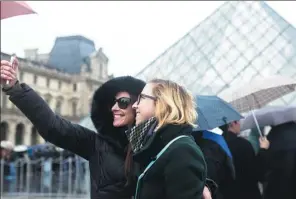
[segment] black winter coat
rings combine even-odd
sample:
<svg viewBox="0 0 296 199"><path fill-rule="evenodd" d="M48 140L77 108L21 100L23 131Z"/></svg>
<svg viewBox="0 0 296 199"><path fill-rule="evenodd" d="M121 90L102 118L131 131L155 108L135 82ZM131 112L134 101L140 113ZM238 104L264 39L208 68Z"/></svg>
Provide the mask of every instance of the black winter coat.
<svg viewBox="0 0 296 199"><path fill-rule="evenodd" d="M231 152L232 153L235 170L236 179L234 184L232 188L233 195L230 199L261 199L262 197L259 189L258 182L263 180L266 161L267 163L268 151L261 148L256 157L255 152L250 142L247 140L238 136L231 132L224 132L223 134Z"/></svg>
<svg viewBox="0 0 296 199"><path fill-rule="evenodd" d="M279 198L288 199L296 199L296 123L291 122L287 123L272 127L272 128L267 137L271 144L269 149L271 158L270 159L267 170L266 181L264 184L264 199L275 199Z"/></svg>
<svg viewBox="0 0 296 199"><path fill-rule="evenodd" d="M207 186L210 188L213 199L225 199L232 198L233 190L232 186L234 185L235 175L234 165L232 160L219 144L218 144L212 140L206 139L202 137L202 132L200 131L198 132L193 132L192 134L196 142L200 147L204 155L207 166L207 178L209 179L207 182ZM214 181L212 184L210 180Z"/></svg>
<svg viewBox="0 0 296 199"><path fill-rule="evenodd" d="M172 140L180 135L189 135L190 137L181 138L173 143L160 157L147 172L144 176L139 186L137 199L201 199L206 179L206 164L202 153L200 149L196 144L194 140L191 136L192 128L188 126L176 125L167 125L162 127L149 138L141 151L134 155L134 160L140 164L141 170L142 172L146 167L156 156L161 150L167 144Z"/></svg>
<svg viewBox="0 0 296 199"><path fill-rule="evenodd" d="M10 101L17 106L34 125L40 134L45 140L70 151L84 158L89 161L90 174L91 180L91 199L130 199L135 190L126 187L126 178L124 170L124 163L126 154L126 150L128 142L124 133L125 128L114 128L112 124L113 118L111 108L114 103L115 94L121 91L126 91L136 96L141 92L145 84L141 81L130 77L121 77L112 79L105 83L95 92L92 105L91 116L93 122L98 132L98 134L90 130L79 125L66 120L54 113L43 99L31 88L25 84L17 84L13 87L7 90L3 89L10 97Z"/></svg>

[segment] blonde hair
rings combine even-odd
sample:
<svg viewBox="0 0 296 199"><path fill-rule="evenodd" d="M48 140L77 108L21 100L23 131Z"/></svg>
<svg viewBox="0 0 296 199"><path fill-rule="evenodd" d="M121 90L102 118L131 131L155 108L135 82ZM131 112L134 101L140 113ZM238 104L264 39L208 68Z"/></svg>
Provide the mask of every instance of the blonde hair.
<svg viewBox="0 0 296 199"><path fill-rule="evenodd" d="M196 122L198 116L196 110L196 104L193 97L185 88L174 82L169 80L158 79L154 79L148 82L153 85L152 93L156 99L155 116L158 120L158 124L157 129L158 129L166 124L186 124L190 125L194 127L197 125L193 124Z"/></svg>

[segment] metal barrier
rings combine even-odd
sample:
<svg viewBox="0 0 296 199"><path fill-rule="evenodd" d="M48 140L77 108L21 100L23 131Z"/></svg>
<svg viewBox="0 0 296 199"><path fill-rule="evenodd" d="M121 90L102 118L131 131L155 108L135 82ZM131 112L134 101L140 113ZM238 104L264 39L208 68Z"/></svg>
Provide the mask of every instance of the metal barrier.
<svg viewBox="0 0 296 199"><path fill-rule="evenodd" d="M71 158L63 159L62 157L54 159L52 158L42 158L34 160L27 158L23 158L10 162L8 162L2 159L1 162L1 197L10 198L22 196L22 198L39 198L43 197L54 198L90 198L90 183L88 162L76 156L75 158Z"/></svg>

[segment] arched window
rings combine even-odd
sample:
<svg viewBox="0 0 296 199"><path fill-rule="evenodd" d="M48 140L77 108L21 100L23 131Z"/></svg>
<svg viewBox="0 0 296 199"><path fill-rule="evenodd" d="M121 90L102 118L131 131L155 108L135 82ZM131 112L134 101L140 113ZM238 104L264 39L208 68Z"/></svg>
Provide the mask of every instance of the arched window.
<svg viewBox="0 0 296 199"><path fill-rule="evenodd" d="M70 105L72 115L70 116L77 116L78 114L78 103L79 99L74 97L75 98L70 99L69 102L69 103L71 106Z"/></svg>
<svg viewBox="0 0 296 199"><path fill-rule="evenodd" d="M64 98L62 96L58 96L60 97L57 97L56 101L55 112L60 115L62 114L62 106Z"/></svg>
<svg viewBox="0 0 296 199"><path fill-rule="evenodd" d="M61 105L62 107L61 101L57 101L56 106L55 112L58 114L61 114Z"/></svg>
<svg viewBox="0 0 296 199"><path fill-rule="evenodd" d="M15 141L15 145L19 145L23 144L24 136L24 124L20 123L16 126Z"/></svg>
<svg viewBox="0 0 296 199"><path fill-rule="evenodd" d="M46 103L50 105L50 103L52 99L52 95L48 94L45 94L44 97L44 101L45 99Z"/></svg>
<svg viewBox="0 0 296 199"><path fill-rule="evenodd" d="M77 102L76 101L72 101L72 115L75 116L77 115Z"/></svg>
<svg viewBox="0 0 296 199"><path fill-rule="evenodd" d="M38 136L37 129L33 126L31 130L31 145L35 145L38 144Z"/></svg>
<svg viewBox="0 0 296 199"><path fill-rule="evenodd" d="M3 140L7 140L8 136L8 126L7 122L1 122L0 129L0 140L2 141Z"/></svg>
<svg viewBox="0 0 296 199"><path fill-rule="evenodd" d="M1 92L2 100L2 108L7 108L7 103L8 99L7 101L8 96L6 94L2 93Z"/></svg>

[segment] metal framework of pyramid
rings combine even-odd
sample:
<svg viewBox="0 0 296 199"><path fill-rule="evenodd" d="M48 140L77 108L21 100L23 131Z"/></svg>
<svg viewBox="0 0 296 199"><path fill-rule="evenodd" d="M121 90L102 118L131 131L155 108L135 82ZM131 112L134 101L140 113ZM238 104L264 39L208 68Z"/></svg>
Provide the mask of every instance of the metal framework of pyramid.
<svg viewBox="0 0 296 199"><path fill-rule="evenodd" d="M278 14L264 2L260 1L256 2L232 1L224 4L220 7L212 14L173 45L135 76L146 81L155 78L161 78L173 80L183 85L187 88L194 94L213 95L217 95L225 89L247 83L257 76L262 77L278 74L290 77L296 80L296 29ZM276 105L285 104L296 104L296 93L294 92L272 103Z"/></svg>

